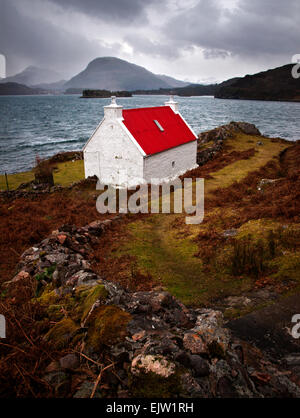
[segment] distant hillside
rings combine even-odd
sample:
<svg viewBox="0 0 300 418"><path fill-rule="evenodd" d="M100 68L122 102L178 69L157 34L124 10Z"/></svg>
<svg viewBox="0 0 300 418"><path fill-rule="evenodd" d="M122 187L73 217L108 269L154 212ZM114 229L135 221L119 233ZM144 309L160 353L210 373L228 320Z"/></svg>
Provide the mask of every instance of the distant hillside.
<svg viewBox="0 0 300 418"><path fill-rule="evenodd" d="M170 88L169 84L158 76L154 74L142 67L114 57L100 57L90 62L84 71L83 71L64 84L65 89L71 88L94 89L104 89L113 91L124 90L130 91L138 89L145 89L150 90L162 88Z"/></svg>
<svg viewBox="0 0 300 418"><path fill-rule="evenodd" d="M289 101L300 101L300 79L294 79L291 74L291 71L294 64L289 64L284 66L262 72L252 75L247 75L244 77L238 79L229 85L221 85L217 90L215 96L217 98L230 99L241 99L264 100Z"/></svg>
<svg viewBox="0 0 300 418"><path fill-rule="evenodd" d="M36 88L31 88L22 84L10 82L6 83L0 83L0 95L28 95L43 94L47 94L48 92L42 89Z"/></svg>
<svg viewBox="0 0 300 418"><path fill-rule="evenodd" d="M215 84L206 85L198 84L191 84L187 86L180 88L174 90L177 95L182 96L197 96L210 95L214 95L217 87L219 85Z"/></svg>
<svg viewBox="0 0 300 418"><path fill-rule="evenodd" d="M106 90L83 90L81 98L109 98L113 96L120 97L132 97L132 93L127 91L118 91L114 92Z"/></svg>
<svg viewBox="0 0 300 418"><path fill-rule="evenodd" d="M62 78L60 74L54 71L48 69L40 68L33 66L29 66L21 72L13 76L7 77L1 80L0 83L15 82L15 83L24 84L28 86L35 86L39 84L46 83L52 83L56 82Z"/></svg>
<svg viewBox="0 0 300 418"><path fill-rule="evenodd" d="M146 94L153 95L151 94L160 95L167 95L172 94L185 97L194 96L214 95L218 87L217 84L206 85L198 84L191 84L185 87L173 88L166 88L168 89L163 88L156 90L137 90L132 92L135 94Z"/></svg>
<svg viewBox="0 0 300 418"><path fill-rule="evenodd" d="M169 84L169 87L184 87L190 84L189 82L185 82L166 75L160 75L159 73L158 77L164 81Z"/></svg>
<svg viewBox="0 0 300 418"><path fill-rule="evenodd" d="M64 85L66 82L66 80L61 80L56 82L50 83L41 83L34 85L31 86L33 87L40 88L48 90L61 91L65 90L64 89Z"/></svg>

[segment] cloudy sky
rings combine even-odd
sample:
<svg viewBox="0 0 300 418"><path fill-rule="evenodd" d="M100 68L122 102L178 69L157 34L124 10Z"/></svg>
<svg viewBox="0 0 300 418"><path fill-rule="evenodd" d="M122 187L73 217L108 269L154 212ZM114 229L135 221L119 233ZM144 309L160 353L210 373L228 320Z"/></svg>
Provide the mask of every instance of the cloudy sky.
<svg viewBox="0 0 300 418"><path fill-rule="evenodd" d="M289 63L294 54L300 53L300 0L85 0L0 0L0 53L4 54L7 60L7 75L12 75L31 65L50 68L60 73L63 78L69 78L85 68L89 61L99 56L115 56L143 66L156 73L165 74L181 79L196 82L222 81L231 77L254 73L266 69Z"/></svg>

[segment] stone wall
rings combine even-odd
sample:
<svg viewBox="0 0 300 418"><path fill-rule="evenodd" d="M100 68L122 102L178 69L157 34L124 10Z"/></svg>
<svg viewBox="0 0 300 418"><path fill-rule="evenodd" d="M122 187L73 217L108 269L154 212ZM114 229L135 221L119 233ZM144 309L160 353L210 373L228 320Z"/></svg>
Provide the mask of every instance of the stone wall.
<svg viewBox="0 0 300 418"><path fill-rule="evenodd" d="M115 283L105 280L94 272L89 260L94 245L112 225L122 221L124 215L105 221L95 221L80 229L70 225L64 225L45 239L22 254L16 276L5 285L9 288L17 283L35 278L37 283L36 300L45 306L47 314L52 324L44 339L70 352L50 363L44 372L43 380L47 381L54 395L58 397L179 397L263 397L300 396L300 388L290 375L265 358L258 349L233 338L224 321L221 312L210 309L190 309L160 287L150 291L130 292ZM98 375L100 363L107 371L101 375L101 385L91 376ZM92 362L89 367L92 373L88 374L79 367L88 359Z"/></svg>

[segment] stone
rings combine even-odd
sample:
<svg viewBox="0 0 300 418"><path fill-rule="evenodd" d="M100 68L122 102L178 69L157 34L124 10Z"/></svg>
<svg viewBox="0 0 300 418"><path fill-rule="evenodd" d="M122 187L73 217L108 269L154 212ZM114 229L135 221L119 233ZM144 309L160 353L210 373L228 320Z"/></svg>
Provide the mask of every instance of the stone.
<svg viewBox="0 0 300 418"><path fill-rule="evenodd" d="M67 238L67 236L63 234L59 234L58 236L57 234L57 238L60 244L63 245L65 242Z"/></svg>
<svg viewBox="0 0 300 418"><path fill-rule="evenodd" d="M200 398L208 397L207 395L208 391L203 391L201 387L197 381L191 374L192 373L185 372L187 373L183 373L180 377L181 385L183 393L182 392L181 397L186 397L186 394L189 394L189 396L194 397L202 397Z"/></svg>
<svg viewBox="0 0 300 418"><path fill-rule="evenodd" d="M292 354L285 356L283 360L285 361L288 366L300 366L300 354L298 353L294 353L296 354Z"/></svg>
<svg viewBox="0 0 300 418"><path fill-rule="evenodd" d="M188 350L192 353L197 354L206 353L208 350L207 344L203 340L201 336L196 332L188 332L184 334L183 344L185 349Z"/></svg>
<svg viewBox="0 0 300 418"><path fill-rule="evenodd" d="M30 278L30 274L28 272L24 271L20 271L12 280L11 283L15 283L21 280L25 280L29 278Z"/></svg>
<svg viewBox="0 0 300 418"><path fill-rule="evenodd" d="M190 368L191 364L191 356L185 351L180 351L175 357L175 361L176 361L184 366L184 367L189 368Z"/></svg>
<svg viewBox="0 0 300 418"><path fill-rule="evenodd" d="M171 295L167 292L162 292L158 293L154 293L150 299L149 297L149 302L153 312L157 312L159 311L170 302L171 298Z"/></svg>
<svg viewBox="0 0 300 418"><path fill-rule="evenodd" d="M68 279L66 283L67 286L79 286L83 284L87 285L89 284L94 285L96 280L98 279L96 274L88 271L80 270Z"/></svg>
<svg viewBox="0 0 300 418"><path fill-rule="evenodd" d="M210 372L209 363L199 355L191 355L190 358L190 364L194 371L196 377L201 377L209 375Z"/></svg>
<svg viewBox="0 0 300 418"><path fill-rule="evenodd" d="M146 333L146 332L147 331L143 330L141 332L135 333L134 336L133 334L131 338L133 339L131 340L137 341L143 339Z"/></svg>
<svg viewBox="0 0 300 418"><path fill-rule="evenodd" d="M248 298L244 296L234 296L226 298L226 304L227 302L230 307L237 307L246 306L250 304L251 304L251 299Z"/></svg>
<svg viewBox="0 0 300 418"><path fill-rule="evenodd" d="M278 178L276 179L261 179L259 183L258 184L257 189L260 191L264 191L265 188L278 182L282 181L282 178Z"/></svg>
<svg viewBox="0 0 300 418"><path fill-rule="evenodd" d="M49 261L51 263L49 264L63 265L66 261L67 263L68 256L67 254L63 254L63 253L56 252L56 253L49 254L45 256L45 259Z"/></svg>
<svg viewBox="0 0 300 418"><path fill-rule="evenodd" d="M165 357L158 355L157 356L151 355L139 355L133 359L131 365L131 370L132 374L137 375L143 373L147 373L151 372L165 378L167 378L174 374L176 368L175 364L169 361Z"/></svg>
<svg viewBox="0 0 300 418"><path fill-rule="evenodd" d="M230 339L230 331L223 327L223 316L221 312L207 309L208 310L203 310L197 318L195 327L186 333L184 335L184 341L183 339L184 347L187 349L193 354L211 353L211 349L213 346L213 351L221 351L225 352L228 346Z"/></svg>
<svg viewBox="0 0 300 418"><path fill-rule="evenodd" d="M230 380L227 376L221 376L217 383L216 394L221 397L224 398L228 398L237 397L237 395L231 381Z"/></svg>
<svg viewBox="0 0 300 418"><path fill-rule="evenodd" d="M227 229L229 230L225 230L222 235L225 237L232 237L236 236L238 232L237 229Z"/></svg>
<svg viewBox="0 0 300 418"><path fill-rule="evenodd" d="M96 233L101 234L102 232L102 221L97 220L92 222L87 226L89 231L93 233Z"/></svg>
<svg viewBox="0 0 300 418"><path fill-rule="evenodd" d="M244 133L248 135L261 136L261 133L257 127L253 124L246 122L231 122L232 125L234 125Z"/></svg>
<svg viewBox="0 0 300 418"><path fill-rule="evenodd" d="M80 363L77 355L75 354L70 353L60 359L59 361L61 368L66 369L74 369L78 368Z"/></svg>

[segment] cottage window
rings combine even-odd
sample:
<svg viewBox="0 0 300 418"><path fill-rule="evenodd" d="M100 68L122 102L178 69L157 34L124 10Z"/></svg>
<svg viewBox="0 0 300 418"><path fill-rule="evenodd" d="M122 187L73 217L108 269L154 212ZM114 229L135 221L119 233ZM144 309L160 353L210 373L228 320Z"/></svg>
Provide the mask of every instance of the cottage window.
<svg viewBox="0 0 300 418"><path fill-rule="evenodd" d="M164 130L160 123L156 120L154 120L154 122L161 132L164 132Z"/></svg>

